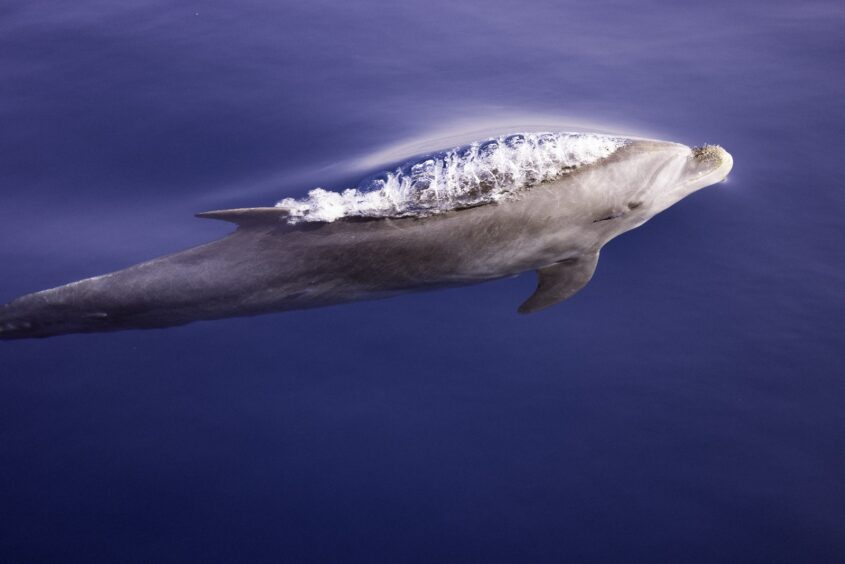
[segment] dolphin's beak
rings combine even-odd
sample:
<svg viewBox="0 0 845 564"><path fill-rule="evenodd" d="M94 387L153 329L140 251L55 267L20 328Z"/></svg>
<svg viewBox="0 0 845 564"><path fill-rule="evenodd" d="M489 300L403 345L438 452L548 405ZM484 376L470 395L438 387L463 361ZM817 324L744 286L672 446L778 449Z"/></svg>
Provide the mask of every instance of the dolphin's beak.
<svg viewBox="0 0 845 564"><path fill-rule="evenodd" d="M706 145L699 147L695 147L691 149L691 157L694 162L693 167L695 171L693 176L689 182L691 190L695 190L707 186L723 181L729 174L733 166L733 158L725 149L717 145Z"/></svg>

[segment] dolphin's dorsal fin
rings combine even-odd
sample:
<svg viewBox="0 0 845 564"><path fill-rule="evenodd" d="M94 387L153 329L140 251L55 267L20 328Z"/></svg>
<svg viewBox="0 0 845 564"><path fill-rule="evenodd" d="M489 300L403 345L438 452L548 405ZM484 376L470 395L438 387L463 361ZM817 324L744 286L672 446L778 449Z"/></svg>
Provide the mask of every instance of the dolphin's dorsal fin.
<svg viewBox="0 0 845 564"><path fill-rule="evenodd" d="M196 214L196 217L223 220L239 225L276 222L286 217L290 214L286 209L274 207L260 207L256 208L242 208L211 211Z"/></svg>
<svg viewBox="0 0 845 564"><path fill-rule="evenodd" d="M572 296L584 287L591 279L595 270L599 255L598 251L592 253L579 255L537 270L538 280L537 289L518 309L519 313L533 313L565 300Z"/></svg>

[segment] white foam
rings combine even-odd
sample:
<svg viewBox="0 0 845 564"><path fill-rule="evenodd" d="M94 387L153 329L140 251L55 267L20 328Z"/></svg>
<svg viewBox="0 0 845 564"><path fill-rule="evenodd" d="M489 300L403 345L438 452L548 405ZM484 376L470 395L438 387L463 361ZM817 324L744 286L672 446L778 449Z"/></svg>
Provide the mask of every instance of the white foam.
<svg viewBox="0 0 845 564"><path fill-rule="evenodd" d="M521 133L493 138L427 156L365 180L357 187L335 192L319 188L310 191L306 199L285 198L276 205L289 211L288 223L307 221L331 222L344 217L398 217L423 216L515 198L523 191L544 182L551 181L576 169L608 157L627 142L624 138L594 134L566 133Z"/></svg>

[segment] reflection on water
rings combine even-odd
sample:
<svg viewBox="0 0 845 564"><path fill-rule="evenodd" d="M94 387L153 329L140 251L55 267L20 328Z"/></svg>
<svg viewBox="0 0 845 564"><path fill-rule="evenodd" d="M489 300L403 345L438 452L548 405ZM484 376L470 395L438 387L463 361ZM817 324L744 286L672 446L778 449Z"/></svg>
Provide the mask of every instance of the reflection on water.
<svg viewBox="0 0 845 564"><path fill-rule="evenodd" d="M72 337L2 346L3 507L10 522L0 543L3 560L126 560L127 550L138 559L367 560L377 551L387 560L560 560L833 561L843 552L842 367L845 269L840 172L845 11L839 2L701 3L538 2L284 3L255 0L177 5L149 0L128 6L95 0L70 3L10 1L0 7L0 254L4 267L0 301L210 240L229 228L190 217L207 209L270 204L314 187L349 187L378 166L435 145L521 122L545 128L605 131L727 147L736 161L730 182L699 193L608 245L591 285L563 307L518 319L512 309L534 286L526 277L470 288L280 316L202 324L172 331Z"/></svg>
<svg viewBox="0 0 845 564"><path fill-rule="evenodd" d="M637 129L618 123L611 124L573 118L564 117L559 114L519 114L496 111L492 116L480 117L474 120L460 120L443 124L436 124L412 137L394 142L390 145L374 149L355 160L351 170L368 169L377 169L391 163L404 160L411 156L433 152L447 147L464 145L478 140L500 136L519 131L524 132L543 132L547 131L580 132L622 135L626 137L659 138L666 136L654 131L648 131L643 127Z"/></svg>

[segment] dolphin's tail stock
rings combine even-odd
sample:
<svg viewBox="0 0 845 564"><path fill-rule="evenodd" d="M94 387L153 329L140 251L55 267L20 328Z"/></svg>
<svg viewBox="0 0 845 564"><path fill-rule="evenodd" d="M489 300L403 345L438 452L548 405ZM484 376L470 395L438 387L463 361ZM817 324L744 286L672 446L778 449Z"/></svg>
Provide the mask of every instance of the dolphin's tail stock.
<svg viewBox="0 0 845 564"><path fill-rule="evenodd" d="M40 338L69 333L103 331L109 331L113 321L108 313L91 307L90 300L79 299L90 293L86 287L91 285L92 278L51 289L22 296L0 307L0 340Z"/></svg>
<svg viewBox="0 0 845 564"><path fill-rule="evenodd" d="M32 322L27 313L13 303L0 305L0 339L10 340L13 339L28 338L32 327Z"/></svg>
<svg viewBox="0 0 845 564"><path fill-rule="evenodd" d="M0 339L5 340L33 338L48 336L53 333L45 332L45 328L55 324L50 321L51 316L48 312L50 308L46 304L41 308L25 299L33 295L29 295L17 299L7 304L0 306Z"/></svg>
<svg viewBox="0 0 845 564"><path fill-rule="evenodd" d="M157 259L108 274L85 279L54 288L22 296L0 307L0 340L41 338L71 333L86 333L173 326L190 322L192 318L183 309L191 304L190 279L197 279L197 268L189 264L180 270L171 266L181 258L178 254ZM190 251L181 254L189 255Z"/></svg>
<svg viewBox="0 0 845 564"><path fill-rule="evenodd" d="M0 340L42 338L72 333L107 332L128 329L141 329L173 326L187 323L193 320L172 303L161 307L147 301L140 287L132 287L132 268L109 275L87 279L55 288L22 296L0 307Z"/></svg>
<svg viewBox="0 0 845 564"><path fill-rule="evenodd" d="M0 307L0 340L41 338L71 333L107 332L129 329L146 329L176 326L202 319L212 319L229 316L233 308L239 306L238 294L230 289L243 279L243 266L238 262L252 255L243 246L231 245L232 236L221 240L135 265L122 270L22 296Z"/></svg>
<svg viewBox="0 0 845 564"><path fill-rule="evenodd" d="M129 329L147 329L181 325L206 316L196 313L191 293L190 274L196 274L196 268L172 271L168 267L178 255L155 260L112 273L82 280L54 288L22 296L0 307L0 340L42 338L71 333L106 332Z"/></svg>

